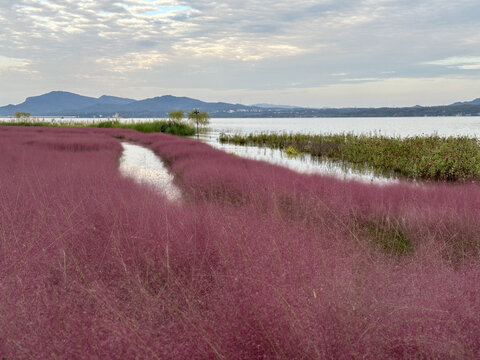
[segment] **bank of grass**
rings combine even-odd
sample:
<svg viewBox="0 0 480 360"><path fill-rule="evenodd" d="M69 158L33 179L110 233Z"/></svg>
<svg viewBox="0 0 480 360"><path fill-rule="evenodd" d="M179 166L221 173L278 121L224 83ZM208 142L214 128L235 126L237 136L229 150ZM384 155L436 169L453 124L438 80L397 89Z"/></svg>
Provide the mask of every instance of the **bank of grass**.
<svg viewBox="0 0 480 360"><path fill-rule="evenodd" d="M193 136L195 133L195 128L187 123L168 120L133 121L123 122L116 120L110 120L110 119L97 122L95 121L90 122L84 121L66 120L58 121L54 120L48 121L44 119L30 118L22 118L9 121L0 122L0 125L7 126L23 126L46 127L65 127L69 128L80 127L107 128L115 128L136 130L145 133L151 133L158 132L181 136Z"/></svg>
<svg viewBox="0 0 480 360"><path fill-rule="evenodd" d="M97 123L95 127L102 128L115 128L130 129L139 131L145 133L153 133L158 132L182 136L193 136L195 133L195 128L186 123L167 120L161 120L138 122L129 122L123 123L119 121L109 121L111 120Z"/></svg>
<svg viewBox="0 0 480 360"><path fill-rule="evenodd" d="M477 138L467 137L416 136L404 138L375 135L356 135L352 134L320 135L259 133L261 134L237 135L231 135L221 134L219 141L223 143L230 143L240 145L264 146L279 149L294 149L302 153L308 153L314 156L323 156L331 159L369 168L380 174L395 173L411 179L421 179L455 181L459 180L480 179L480 149Z"/></svg>

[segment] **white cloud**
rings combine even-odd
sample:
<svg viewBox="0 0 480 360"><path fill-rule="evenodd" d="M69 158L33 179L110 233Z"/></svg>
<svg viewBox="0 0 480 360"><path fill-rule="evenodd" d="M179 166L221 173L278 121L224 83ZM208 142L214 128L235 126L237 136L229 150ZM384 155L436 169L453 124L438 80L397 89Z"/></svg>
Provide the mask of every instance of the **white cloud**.
<svg viewBox="0 0 480 360"><path fill-rule="evenodd" d="M9 55L0 59L1 78L16 78L18 90L23 87L26 97L32 88L32 80L27 71L37 71L35 89L55 90L59 79L86 92L109 87L111 83L122 81L124 87L142 86L152 92L149 96L161 95L159 83L164 87L209 89L218 96L239 90L259 95L262 91L277 91L278 96L300 83L304 89L323 89L327 86L336 85L345 90L345 96L334 92L347 107L355 100L346 89L382 83L394 86L393 82L380 82L387 78L444 78L464 73L474 74L480 67L478 52L480 25L476 14L480 13L480 2L476 0L459 0L452 2L433 0L316 0L227 0L223 1L197 0L20 0L14 1L0 0L0 53ZM293 92L302 104L301 92L299 88ZM460 57L454 54L472 54L476 56ZM267 101L281 103L280 99ZM21 70L24 78L17 75Z"/></svg>
<svg viewBox="0 0 480 360"><path fill-rule="evenodd" d="M270 43L264 39L245 39L233 37L227 37L213 41L207 38L186 39L174 45L173 48L177 54L184 56L191 56L201 58L210 58L221 59L229 61L235 60L244 61L259 61L268 58L294 56L306 51L294 45L291 45L287 42L276 41L275 43Z"/></svg>
<svg viewBox="0 0 480 360"><path fill-rule="evenodd" d="M0 71L16 71L14 72L22 71L26 71L28 66L31 64L31 60L25 59L16 58L1 56L0 54Z"/></svg>
<svg viewBox="0 0 480 360"><path fill-rule="evenodd" d="M349 78L341 79L342 82L360 83L366 82L370 82L374 81L383 80L379 78L375 78L371 77L373 78Z"/></svg>
<svg viewBox="0 0 480 360"><path fill-rule="evenodd" d="M461 65L459 67L460 69L467 70L480 70L480 62L479 62L475 64Z"/></svg>
<svg viewBox="0 0 480 360"><path fill-rule="evenodd" d="M467 70L480 69L480 57L476 56L471 56L463 57L456 56L447 58L444 59L427 62L424 64L430 65L434 65L452 67Z"/></svg>
<svg viewBox="0 0 480 360"><path fill-rule="evenodd" d="M96 60L97 63L103 65L105 70L122 73L123 72L128 72L140 70L149 70L157 66L164 64L168 61L165 55L155 50L147 52L131 52L123 54L122 56L102 57Z"/></svg>
<svg viewBox="0 0 480 360"><path fill-rule="evenodd" d="M161 18L165 17L178 15L183 13L187 13L192 10L189 6L179 5L167 5L160 1L140 1L128 4L122 3L121 5L125 7L130 13L147 17L156 17Z"/></svg>

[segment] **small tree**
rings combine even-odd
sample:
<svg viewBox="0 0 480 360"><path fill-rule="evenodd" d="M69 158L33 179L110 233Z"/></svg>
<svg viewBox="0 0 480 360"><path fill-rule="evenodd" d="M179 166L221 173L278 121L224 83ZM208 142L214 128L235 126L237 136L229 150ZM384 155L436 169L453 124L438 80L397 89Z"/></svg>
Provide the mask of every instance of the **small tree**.
<svg viewBox="0 0 480 360"><path fill-rule="evenodd" d="M17 119L22 119L26 118L26 119L30 118L30 116L31 114L27 112L22 112L18 111L14 113L14 117Z"/></svg>
<svg viewBox="0 0 480 360"><path fill-rule="evenodd" d="M210 115L206 112L201 112L197 109L194 109L188 113L188 118L192 121L196 123L196 127L197 137L198 138L199 133L198 128L199 124L202 125L206 125L209 123Z"/></svg>
<svg viewBox="0 0 480 360"><path fill-rule="evenodd" d="M184 111L182 110L173 110L169 112L169 119L174 122L181 122L184 117Z"/></svg>

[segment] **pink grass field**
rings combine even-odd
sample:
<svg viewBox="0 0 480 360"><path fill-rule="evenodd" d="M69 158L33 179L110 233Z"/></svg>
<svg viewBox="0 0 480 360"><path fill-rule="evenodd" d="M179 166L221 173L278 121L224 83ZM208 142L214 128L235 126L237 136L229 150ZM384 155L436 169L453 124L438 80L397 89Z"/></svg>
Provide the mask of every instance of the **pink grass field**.
<svg viewBox="0 0 480 360"><path fill-rule="evenodd" d="M159 134L148 135L128 130L0 127L0 358L125 359L469 359L480 358L480 190L479 184L419 184L404 183L380 186L294 172L284 168L227 154L194 140ZM122 150L118 136L151 148L168 166L184 195L181 203L171 202L154 190L123 177L117 169Z"/></svg>

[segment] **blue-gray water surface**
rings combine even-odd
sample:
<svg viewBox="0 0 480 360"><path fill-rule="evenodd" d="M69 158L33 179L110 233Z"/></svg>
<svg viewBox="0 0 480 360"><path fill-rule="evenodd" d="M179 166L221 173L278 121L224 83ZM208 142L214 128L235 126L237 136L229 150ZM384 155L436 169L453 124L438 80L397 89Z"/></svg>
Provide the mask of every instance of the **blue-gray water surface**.
<svg viewBox="0 0 480 360"><path fill-rule="evenodd" d="M219 118L212 118L209 127L213 132L241 133L258 132L277 132L323 134L351 133L358 134L379 134L387 136L422 136L437 134L441 136L480 136L480 115L470 117L407 117L349 118L233 118L229 119Z"/></svg>

